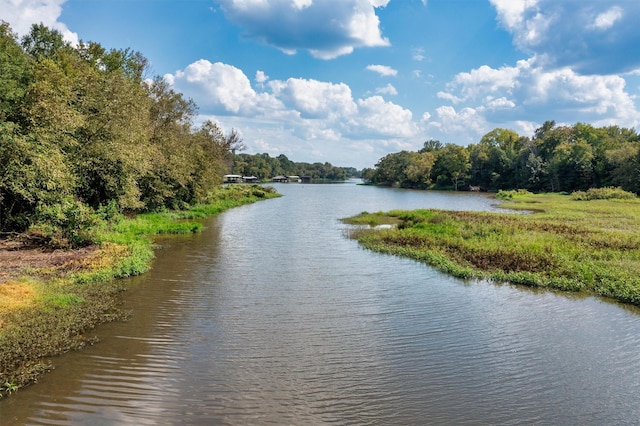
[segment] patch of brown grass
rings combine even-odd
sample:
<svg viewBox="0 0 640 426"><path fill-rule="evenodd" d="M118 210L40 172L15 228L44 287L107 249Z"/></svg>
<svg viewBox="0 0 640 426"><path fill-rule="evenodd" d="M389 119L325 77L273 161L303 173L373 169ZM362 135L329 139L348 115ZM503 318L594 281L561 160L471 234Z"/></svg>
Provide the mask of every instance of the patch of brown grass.
<svg viewBox="0 0 640 426"><path fill-rule="evenodd" d="M35 304L38 293L34 288L32 284L27 282L9 281L0 284L0 328L2 328L4 324L4 317L9 314L21 309L29 307Z"/></svg>

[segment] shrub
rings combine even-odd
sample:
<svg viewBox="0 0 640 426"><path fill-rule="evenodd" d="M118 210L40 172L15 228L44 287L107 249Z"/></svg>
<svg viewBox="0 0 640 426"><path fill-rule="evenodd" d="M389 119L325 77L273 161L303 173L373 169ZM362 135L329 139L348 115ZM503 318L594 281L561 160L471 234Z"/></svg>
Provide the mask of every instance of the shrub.
<svg viewBox="0 0 640 426"><path fill-rule="evenodd" d="M576 191L571 194L572 199L579 201L585 201L601 199L636 199L636 194L626 191L619 187L605 187L603 188L591 188L586 191Z"/></svg>
<svg viewBox="0 0 640 426"><path fill-rule="evenodd" d="M125 218L121 211L116 200L111 200L105 205L101 205L97 211L97 215L103 220L109 224L117 223Z"/></svg>
<svg viewBox="0 0 640 426"><path fill-rule="evenodd" d="M31 236L41 239L48 245L54 248L75 248L85 246L93 243L96 235L95 230L101 219L92 208L70 197L66 197L58 204L40 204L36 210L36 220L29 230Z"/></svg>

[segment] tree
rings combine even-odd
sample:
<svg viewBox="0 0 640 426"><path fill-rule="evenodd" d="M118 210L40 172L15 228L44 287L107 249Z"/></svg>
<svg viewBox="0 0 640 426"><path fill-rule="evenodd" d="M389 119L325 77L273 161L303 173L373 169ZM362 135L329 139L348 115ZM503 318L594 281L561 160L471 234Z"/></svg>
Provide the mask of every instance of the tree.
<svg viewBox="0 0 640 426"><path fill-rule="evenodd" d="M522 137L520 143L521 147L514 177L514 188L521 188L536 191L541 190L546 171L544 161L539 155L537 148L533 141L526 137Z"/></svg>
<svg viewBox="0 0 640 426"><path fill-rule="evenodd" d="M409 160L409 164L406 169L405 173L407 180L403 186L414 188L427 189L431 184L431 171L435 162L435 156L433 152L412 152Z"/></svg>
<svg viewBox="0 0 640 426"><path fill-rule="evenodd" d="M287 158L287 156L283 154L279 154L276 158L279 164L280 169L283 175L295 175L298 173L296 164L294 162Z"/></svg>
<svg viewBox="0 0 640 426"><path fill-rule="evenodd" d="M628 191L640 193L640 148L637 143L627 142L619 148L607 151L606 155L608 164L610 169L610 184L613 186L619 186Z"/></svg>
<svg viewBox="0 0 640 426"><path fill-rule="evenodd" d="M464 147L454 144L448 144L438 151L431 175L433 180L440 186L445 186L452 185L454 190L458 190L468 177L468 173L471 167L469 160L469 151Z"/></svg>
<svg viewBox="0 0 640 426"><path fill-rule="evenodd" d="M424 142L423 146L424 147L419 150L420 153L425 152L436 152L442 149L444 146L439 140L435 140L431 139Z"/></svg>
<svg viewBox="0 0 640 426"><path fill-rule="evenodd" d="M25 52L37 60L48 59L57 59L61 51L71 49L70 44L64 40L62 34L58 31L47 27L42 24L33 24L29 33L22 38L22 46Z"/></svg>
<svg viewBox="0 0 640 426"><path fill-rule="evenodd" d="M228 172L228 168L227 163L230 146L218 125L208 120L192 135L190 146L188 148L189 152L189 156L193 161L191 165L192 169L191 176L187 186L189 192L187 196L182 198L184 202L204 202L208 194L214 187L222 182L222 176Z"/></svg>
<svg viewBox="0 0 640 426"><path fill-rule="evenodd" d="M143 87L135 80L131 80L124 69L97 68L82 60L74 66L74 77L77 110L82 116L82 122L73 134L78 144L71 154L79 177L78 195L94 209L114 199L122 209L143 209L144 205L138 183L152 167L149 144L149 98Z"/></svg>
<svg viewBox="0 0 640 426"><path fill-rule="evenodd" d="M555 149L549 163L551 191L564 191L585 190L591 187L593 168L592 166L593 154L592 146L581 140L574 143L564 142L558 145Z"/></svg>
<svg viewBox="0 0 640 426"><path fill-rule="evenodd" d="M474 153L472 153L472 169L476 174L478 181L474 180L475 183L486 188L499 189L513 187L517 162L521 148L519 135L514 131L506 129L496 128L482 137ZM474 176L472 172L472 180Z"/></svg>
<svg viewBox="0 0 640 426"><path fill-rule="evenodd" d="M376 165L376 173L374 179L374 183L392 186L401 186L409 181L408 180L406 172L411 160L411 153L408 151L400 151L402 152L389 154L382 158Z"/></svg>
<svg viewBox="0 0 640 426"><path fill-rule="evenodd" d="M65 163L64 155L53 145L32 135L23 135L18 132L18 127L12 123L0 123L0 229L8 229L22 231L28 228L38 206L56 204L68 195L72 194L75 182L74 176Z"/></svg>
<svg viewBox="0 0 640 426"><path fill-rule="evenodd" d="M216 124L209 121L194 129L192 122L198 107L172 90L166 81L158 77L148 84L144 80L148 62L141 54L130 49L106 49L96 42L82 43L74 47L65 42L61 34L42 25L34 25L20 45L6 23L0 23L0 229L25 230L36 221L49 221L53 228L75 223L73 217L57 217L80 213L91 219L91 212L103 205L116 205L121 210L154 210L204 200L211 189L220 182L237 151L245 148L242 139L234 128L226 137Z"/></svg>
<svg viewBox="0 0 640 426"><path fill-rule="evenodd" d="M23 51L17 40L16 35L12 33L7 23L0 21L0 122L7 121L18 123L22 122L23 118L21 108L29 86L33 77L32 63L29 58Z"/></svg>
<svg viewBox="0 0 640 426"><path fill-rule="evenodd" d="M197 109L193 101L184 99L182 95L172 90L167 82L163 78L157 77L145 87L150 101L150 105L147 112L149 121L150 137L149 135L151 168L140 180L141 198L147 209L156 210L163 207L178 206L181 195L188 192L187 187L189 183L191 162L186 148L189 144L192 121Z"/></svg>
<svg viewBox="0 0 640 426"><path fill-rule="evenodd" d="M364 168L362 171L361 176L364 182L367 183L372 183L375 177L376 170L372 168Z"/></svg>

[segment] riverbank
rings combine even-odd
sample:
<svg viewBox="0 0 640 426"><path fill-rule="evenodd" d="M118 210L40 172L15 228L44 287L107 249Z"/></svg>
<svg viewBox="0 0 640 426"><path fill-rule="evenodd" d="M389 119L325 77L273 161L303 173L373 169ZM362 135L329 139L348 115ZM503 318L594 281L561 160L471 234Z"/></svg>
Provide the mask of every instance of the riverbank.
<svg viewBox="0 0 640 426"><path fill-rule="evenodd" d="M0 376L0 398L36 381L38 377L53 368L51 358L62 353L96 343L98 339L90 333L98 324L128 318L118 307L122 292L126 290L116 278L140 274L149 270L154 254L153 235L171 233L177 234L198 232L203 224L193 220L206 218L237 206L279 196L273 188L256 185L233 185L222 187L210 196L208 204L192 206L186 210L139 215L128 218L121 216L114 217L97 230L95 244L75 250L50 250L24 240L10 239L0 240Z"/></svg>
<svg viewBox="0 0 640 426"><path fill-rule="evenodd" d="M609 188L567 195L559 194L533 194L525 192L504 192L499 194L503 199L501 207L528 212L532 214L509 214L432 210L398 211L366 213L346 219L346 223L364 226L353 231L351 235L365 247L375 251L403 256L422 261L442 271L463 279L485 279L521 285L580 292L606 297L640 306L640 200L632 194Z"/></svg>

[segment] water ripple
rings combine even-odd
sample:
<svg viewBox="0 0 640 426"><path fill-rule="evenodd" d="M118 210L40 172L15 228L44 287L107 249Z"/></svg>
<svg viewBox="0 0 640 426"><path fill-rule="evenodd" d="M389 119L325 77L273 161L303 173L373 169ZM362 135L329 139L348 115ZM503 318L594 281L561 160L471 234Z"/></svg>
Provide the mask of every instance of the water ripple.
<svg viewBox="0 0 640 426"><path fill-rule="evenodd" d="M640 416L635 400L640 390L640 315L596 299L584 299L487 283L456 281L414 261L368 252L343 236L344 226L336 219L361 212L388 209L380 204L411 208L446 205L490 207L491 199L448 194L382 190L365 186L286 186L286 197L236 209L208 222L205 232L189 240L169 239L149 274L129 280L133 286L125 307L134 311L129 323L107 325L103 343L79 353L69 354L66 363L32 389L23 391L0 405L0 424L9 417L13 424L226 424L384 425L408 424L633 424ZM365 191L367 196L353 196L355 191Z"/></svg>

